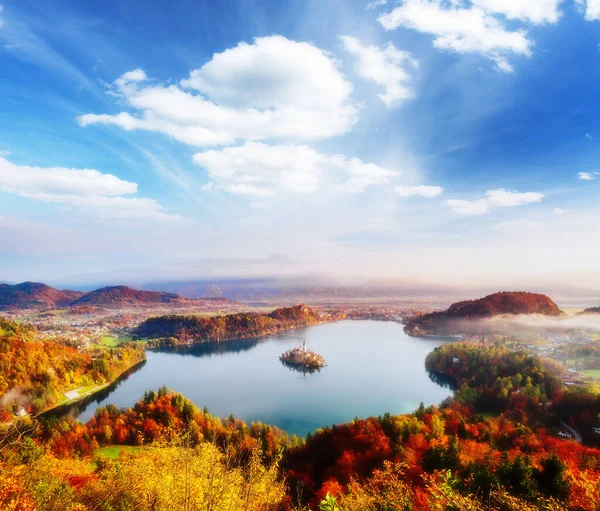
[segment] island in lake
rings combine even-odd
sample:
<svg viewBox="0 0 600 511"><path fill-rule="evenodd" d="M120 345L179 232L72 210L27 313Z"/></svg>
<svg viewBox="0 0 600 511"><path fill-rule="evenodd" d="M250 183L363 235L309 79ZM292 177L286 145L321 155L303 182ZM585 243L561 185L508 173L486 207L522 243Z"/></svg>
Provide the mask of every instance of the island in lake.
<svg viewBox="0 0 600 511"><path fill-rule="evenodd" d="M318 369L326 366L327 364L322 356L306 348L306 342L304 339L302 346L297 347L283 353L280 357L280 359L283 363L309 369Z"/></svg>

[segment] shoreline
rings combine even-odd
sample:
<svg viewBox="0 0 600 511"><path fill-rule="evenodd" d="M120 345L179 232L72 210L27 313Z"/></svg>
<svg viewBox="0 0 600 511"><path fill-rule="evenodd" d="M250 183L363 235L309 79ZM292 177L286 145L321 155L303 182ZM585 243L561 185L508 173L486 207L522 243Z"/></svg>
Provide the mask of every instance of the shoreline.
<svg viewBox="0 0 600 511"><path fill-rule="evenodd" d="M325 320L310 324L301 326L297 326L286 328L256 336L228 337L216 340L214 339L204 339L194 342L179 342L176 344L166 344L159 342L168 339L168 337L156 338L151 338L145 337L136 340L145 340L146 342L145 350L152 350L164 347L190 347L209 344L219 344L238 341L258 341L282 333L300 329L309 328L316 326L344 321L345 320L335 319L330 321Z"/></svg>
<svg viewBox="0 0 600 511"><path fill-rule="evenodd" d="M64 400L34 415L29 415L35 419L39 418L42 416L58 410L62 408L68 407L87 399L99 392L114 384L118 380L127 372L135 368L146 361L146 357L122 371L113 379L81 395L71 399Z"/></svg>

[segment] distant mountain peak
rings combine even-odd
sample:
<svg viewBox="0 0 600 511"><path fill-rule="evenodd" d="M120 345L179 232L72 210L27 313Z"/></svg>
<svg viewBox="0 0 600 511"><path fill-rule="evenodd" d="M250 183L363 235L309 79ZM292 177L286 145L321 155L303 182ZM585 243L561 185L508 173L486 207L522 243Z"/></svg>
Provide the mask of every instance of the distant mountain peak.
<svg viewBox="0 0 600 511"><path fill-rule="evenodd" d="M12 285L0 284L0 309L8 309L12 308L21 309L37 309L62 308L68 306L73 300L77 299L84 294L77 291L59 290L42 283L28 281L18 284Z"/></svg>
<svg viewBox="0 0 600 511"><path fill-rule="evenodd" d="M137 290L123 285L117 285L100 288L84 295L72 302L71 306L91 305L109 307L117 307L125 305L139 305L165 303L183 302L187 300L173 293Z"/></svg>

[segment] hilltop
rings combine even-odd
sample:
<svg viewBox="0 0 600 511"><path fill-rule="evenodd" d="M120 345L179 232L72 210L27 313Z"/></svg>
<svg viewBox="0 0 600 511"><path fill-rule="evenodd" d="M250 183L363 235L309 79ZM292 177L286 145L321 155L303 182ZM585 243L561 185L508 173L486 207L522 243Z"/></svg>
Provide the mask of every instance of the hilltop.
<svg viewBox="0 0 600 511"><path fill-rule="evenodd" d="M480 299L463 301L452 304L447 310L414 317L408 320L405 325L405 331L411 335L448 334L454 333L456 323L461 320L480 320L506 315L537 314L549 316L559 316L564 314L553 301L547 295L527 292L500 292L492 294ZM461 321L461 326L465 325L464 321Z"/></svg>
<svg viewBox="0 0 600 511"><path fill-rule="evenodd" d="M585 309L581 314L600 314L600 306L596 307L593 307Z"/></svg>
<svg viewBox="0 0 600 511"><path fill-rule="evenodd" d="M83 306L93 306L116 307L126 305L161 304L170 304L188 302L194 302L190 300L181 297L177 294L169 293L137 290L126 286L109 286L85 294L69 305L74 307Z"/></svg>
<svg viewBox="0 0 600 511"><path fill-rule="evenodd" d="M67 306L84 294L82 292L67 290L59 290L42 283L24 282L23 283L14 285L4 284L0 284L0 309L18 308L19 309L41 309L62 308Z"/></svg>

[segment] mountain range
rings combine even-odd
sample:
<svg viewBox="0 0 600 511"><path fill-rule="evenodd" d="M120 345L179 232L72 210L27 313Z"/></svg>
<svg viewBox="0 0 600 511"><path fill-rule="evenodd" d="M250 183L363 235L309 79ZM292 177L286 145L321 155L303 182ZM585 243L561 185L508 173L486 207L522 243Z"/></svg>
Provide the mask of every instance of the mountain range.
<svg viewBox="0 0 600 511"><path fill-rule="evenodd" d="M179 305L193 305L200 302L200 300L185 298L173 293L137 290L126 286L113 286L101 288L87 293L79 291L67 290L59 290L42 283L26 282L14 285L6 284L0 284L0 310L15 309L50 309L85 306L93 306L109 308L119 308L129 306L147 306L160 304Z"/></svg>

